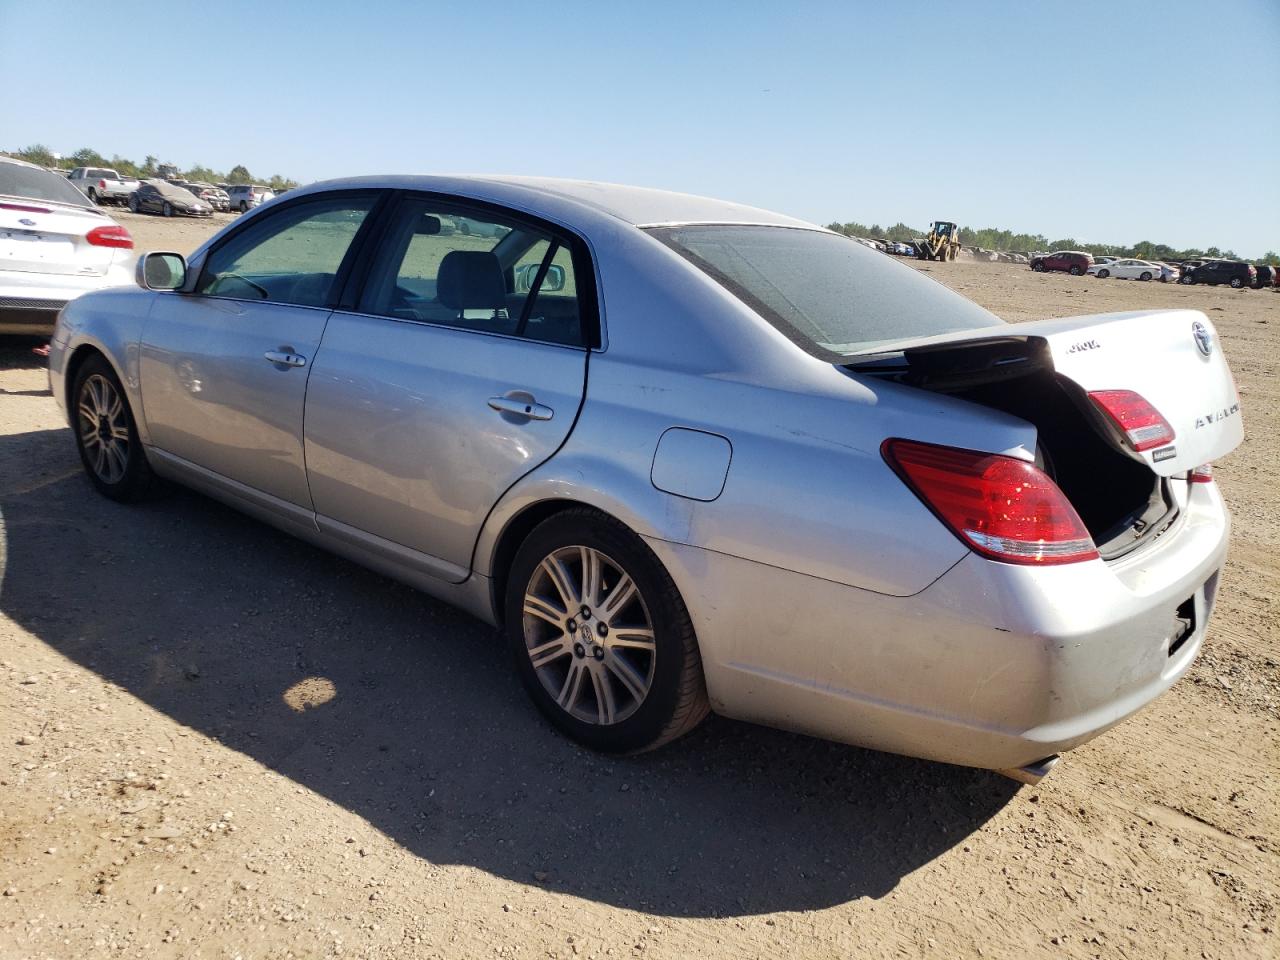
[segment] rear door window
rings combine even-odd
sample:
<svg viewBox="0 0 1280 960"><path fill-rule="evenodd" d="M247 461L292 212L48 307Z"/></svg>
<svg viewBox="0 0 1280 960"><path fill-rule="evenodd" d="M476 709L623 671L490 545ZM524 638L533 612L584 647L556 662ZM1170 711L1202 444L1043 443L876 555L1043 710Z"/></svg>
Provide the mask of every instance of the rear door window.
<svg viewBox="0 0 1280 960"><path fill-rule="evenodd" d="M254 220L248 227L236 232L208 256L195 292L211 296L286 303L304 306L329 306L336 295L336 281L360 230L378 198L374 192L331 196L289 205L267 217Z"/></svg>
<svg viewBox="0 0 1280 960"><path fill-rule="evenodd" d="M358 308L363 313L572 346L584 345L582 313L571 241L517 218L426 198L405 198L393 214Z"/></svg>

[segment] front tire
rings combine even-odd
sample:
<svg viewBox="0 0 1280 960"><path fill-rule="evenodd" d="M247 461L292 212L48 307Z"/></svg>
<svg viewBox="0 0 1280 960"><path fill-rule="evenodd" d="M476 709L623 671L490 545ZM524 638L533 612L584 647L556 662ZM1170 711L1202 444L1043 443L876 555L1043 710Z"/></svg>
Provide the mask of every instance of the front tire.
<svg viewBox="0 0 1280 960"><path fill-rule="evenodd" d="M559 731L590 748L613 753L630 753L653 749L692 730L709 712L701 662L690 616L670 576L646 544L618 521L589 508L574 508L549 518L534 529L518 550L508 578L505 601L506 634L519 676L537 707Z"/></svg>
<svg viewBox="0 0 1280 960"><path fill-rule="evenodd" d="M1096 276L1100 279L1105 279L1110 276L1109 271L1105 269L1101 269L1097 271Z"/></svg>
<svg viewBox="0 0 1280 960"><path fill-rule="evenodd" d="M1195 282L1194 277L1190 275L1184 275L1180 277L1179 283L1183 285L1193 285Z"/></svg>
<svg viewBox="0 0 1280 960"><path fill-rule="evenodd" d="M95 488L106 497L121 502L132 502L143 499L153 491L156 482L139 439L135 422L123 389L112 367L100 354L86 360L77 371L72 392L76 441L82 464Z"/></svg>
<svg viewBox="0 0 1280 960"><path fill-rule="evenodd" d="M164 202L162 209L163 216L168 217L173 217L173 208L169 202Z"/></svg>
<svg viewBox="0 0 1280 960"><path fill-rule="evenodd" d="M1032 269L1034 272L1038 272L1042 273L1046 271L1046 266L1041 262L1037 262L1032 264Z"/></svg>
<svg viewBox="0 0 1280 960"><path fill-rule="evenodd" d="M1080 276L1082 272L1080 266L1073 266L1069 268L1069 274L1073 276Z"/></svg>
<svg viewBox="0 0 1280 960"><path fill-rule="evenodd" d="M130 195L127 202L128 209L135 214L139 212L139 204L136 196Z"/></svg>

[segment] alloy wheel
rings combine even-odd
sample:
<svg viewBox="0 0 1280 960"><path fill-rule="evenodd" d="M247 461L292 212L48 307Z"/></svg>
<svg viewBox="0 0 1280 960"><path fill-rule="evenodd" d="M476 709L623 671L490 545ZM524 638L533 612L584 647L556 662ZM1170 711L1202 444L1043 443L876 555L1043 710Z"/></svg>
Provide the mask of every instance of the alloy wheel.
<svg viewBox="0 0 1280 960"><path fill-rule="evenodd" d="M114 385L102 374L93 374L84 381L78 403L78 426L81 442L92 469L100 481L107 484L117 484L123 478L128 466L130 447L130 437L125 405Z"/></svg>
<svg viewBox="0 0 1280 960"><path fill-rule="evenodd" d="M537 565L526 587L523 603L523 633L526 650L539 682L564 712L585 723L605 726L622 722L638 710L651 689L655 677L656 646L653 622L635 581L616 561L594 548L575 545L556 549Z"/></svg>

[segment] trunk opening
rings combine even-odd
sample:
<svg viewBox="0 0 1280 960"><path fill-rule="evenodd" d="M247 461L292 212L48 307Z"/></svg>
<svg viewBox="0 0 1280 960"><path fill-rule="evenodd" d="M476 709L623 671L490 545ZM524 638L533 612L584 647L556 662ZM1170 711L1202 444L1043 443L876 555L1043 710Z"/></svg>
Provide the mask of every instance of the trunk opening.
<svg viewBox="0 0 1280 960"><path fill-rule="evenodd" d="M1036 464L1054 480L1079 514L1104 560L1115 559L1168 528L1177 517L1177 507L1167 479L1156 474L1147 464L1114 447L1098 412L1078 385L1055 373L1051 357L1043 342L1012 338L941 349L909 349L902 354L853 365L849 369L955 397L1019 417L1037 427Z"/></svg>

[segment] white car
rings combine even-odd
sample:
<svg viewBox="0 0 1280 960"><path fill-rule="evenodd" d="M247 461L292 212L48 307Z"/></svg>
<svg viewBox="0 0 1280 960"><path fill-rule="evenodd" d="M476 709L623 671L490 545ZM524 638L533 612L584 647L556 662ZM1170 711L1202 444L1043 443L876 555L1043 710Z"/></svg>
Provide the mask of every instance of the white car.
<svg viewBox="0 0 1280 960"><path fill-rule="evenodd" d="M1109 262L1099 263L1095 262L1086 272L1101 279L1112 277L1147 281L1160 278L1162 273L1160 265L1149 261L1134 259L1117 259Z"/></svg>
<svg viewBox="0 0 1280 960"><path fill-rule="evenodd" d="M136 258L130 233L102 212L66 178L29 163L0 156L0 334L51 334L59 310L79 295L105 287L132 284Z"/></svg>

